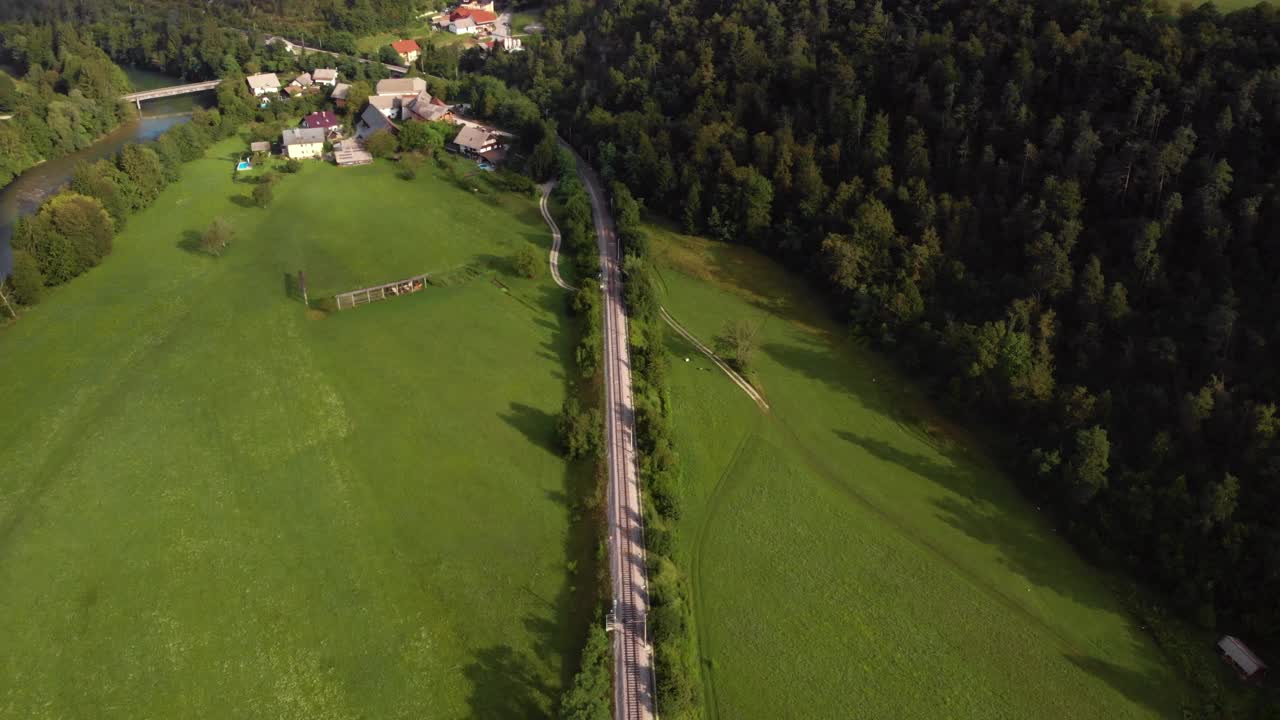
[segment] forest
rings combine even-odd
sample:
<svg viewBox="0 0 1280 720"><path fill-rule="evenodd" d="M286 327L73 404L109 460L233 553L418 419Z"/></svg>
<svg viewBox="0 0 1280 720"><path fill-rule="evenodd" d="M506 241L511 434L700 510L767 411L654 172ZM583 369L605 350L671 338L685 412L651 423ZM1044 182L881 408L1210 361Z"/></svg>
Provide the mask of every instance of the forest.
<svg viewBox="0 0 1280 720"><path fill-rule="evenodd" d="M625 183L644 206L698 232L760 248L812 277L850 328L920 376L959 415L976 414L992 427L1026 493L1053 508L1067 535L1098 564L1123 570L1165 593L1172 605L1203 627L1235 631L1262 645L1278 639L1280 574L1280 421L1272 343L1280 339L1280 195L1275 128L1280 122L1280 22L1269 5L1223 15L1211 5L1177 8L1150 2L943 2L823 0L628 0L595 4L569 0L546 11L549 36L535 52L494 56L482 69L522 88L609 179Z"/></svg>

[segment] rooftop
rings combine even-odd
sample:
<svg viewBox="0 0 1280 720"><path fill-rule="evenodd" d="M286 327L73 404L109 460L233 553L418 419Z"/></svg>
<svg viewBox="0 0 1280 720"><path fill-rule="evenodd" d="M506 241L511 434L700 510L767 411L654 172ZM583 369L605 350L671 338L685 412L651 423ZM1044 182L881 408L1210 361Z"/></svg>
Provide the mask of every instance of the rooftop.
<svg viewBox="0 0 1280 720"><path fill-rule="evenodd" d="M325 141L325 132L323 128L293 128L283 131L282 136L282 144L286 146L299 144L322 143Z"/></svg>
<svg viewBox="0 0 1280 720"><path fill-rule="evenodd" d="M403 55L412 52L417 52L421 50L420 46L412 39L403 39L391 43L391 47L398 53Z"/></svg>
<svg viewBox="0 0 1280 720"><path fill-rule="evenodd" d="M335 82L338 76L338 70L331 68L321 68L313 70L315 71L311 74L316 82Z"/></svg>
<svg viewBox="0 0 1280 720"><path fill-rule="evenodd" d="M396 78L380 80L377 84L375 91L376 95L416 95L426 90L426 82L421 78Z"/></svg>
<svg viewBox="0 0 1280 720"><path fill-rule="evenodd" d="M303 121L303 127L308 128L328 128L337 126L341 124L336 115L331 111L326 110L312 113L306 116Z"/></svg>
<svg viewBox="0 0 1280 720"><path fill-rule="evenodd" d="M272 88L277 89L281 86L278 77L273 73L264 73L249 76L245 79L251 89L265 89Z"/></svg>

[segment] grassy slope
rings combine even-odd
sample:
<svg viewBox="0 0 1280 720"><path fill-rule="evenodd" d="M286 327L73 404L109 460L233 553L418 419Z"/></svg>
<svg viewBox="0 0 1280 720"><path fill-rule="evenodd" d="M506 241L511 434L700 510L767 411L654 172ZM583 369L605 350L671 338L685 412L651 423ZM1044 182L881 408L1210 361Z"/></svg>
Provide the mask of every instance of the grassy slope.
<svg viewBox="0 0 1280 720"><path fill-rule="evenodd" d="M1099 577L1084 565L959 431L946 427L899 376L845 339L800 282L763 257L742 249L655 230L666 307L693 332L709 341L728 319L749 318L762 328L753 378L774 408L768 416L674 334L672 396L689 499L680 538L692 571L712 714L721 718L826 717L907 718L1144 718L1174 715L1182 691L1151 643L1118 609Z"/></svg>
<svg viewBox="0 0 1280 720"><path fill-rule="evenodd" d="M580 633L565 567L575 548L566 505L576 482L554 451L553 417L563 397L568 345L560 297L549 281L527 282L505 278L510 295L484 278L322 319L309 319L284 293L284 273L307 269L313 294L506 256L514 240L548 243L547 233L531 199L503 197L500 212L424 171L413 184L396 179L389 164L342 170L316 163L281 181L269 211L241 205L251 186L229 182L234 140L189 166L153 208L132 220L105 265L65 287L0 336L0 398L0 638L0 715L19 717L244 717L281 718L539 716L549 711ZM226 256L216 261L178 248L217 214L231 219L240 236Z"/></svg>

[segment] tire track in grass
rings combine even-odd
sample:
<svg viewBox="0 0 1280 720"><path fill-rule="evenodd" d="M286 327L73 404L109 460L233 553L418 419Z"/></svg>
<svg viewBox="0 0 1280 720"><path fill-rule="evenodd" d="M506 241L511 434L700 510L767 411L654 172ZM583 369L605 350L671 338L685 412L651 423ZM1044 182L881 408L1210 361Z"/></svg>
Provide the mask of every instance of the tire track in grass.
<svg viewBox="0 0 1280 720"><path fill-rule="evenodd" d="M699 661L698 665L707 697L704 703L710 720L718 720L719 712L713 674L714 668L708 665L715 660L711 655L711 644L706 624L698 620L708 618L705 606L706 595L702 573L702 557L711 525L721 498L729 485L730 478L739 476L734 471L741 462L750 441L758 438L756 421L744 432L742 437L712 490L706 502L706 511L697 531L691 559L690 573L693 587L693 619L697 632Z"/></svg>

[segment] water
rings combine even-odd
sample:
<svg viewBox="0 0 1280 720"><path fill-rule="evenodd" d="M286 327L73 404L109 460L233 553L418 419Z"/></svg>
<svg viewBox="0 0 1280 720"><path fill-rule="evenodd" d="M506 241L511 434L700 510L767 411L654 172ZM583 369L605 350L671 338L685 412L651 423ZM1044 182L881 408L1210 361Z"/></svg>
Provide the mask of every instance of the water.
<svg viewBox="0 0 1280 720"><path fill-rule="evenodd" d="M16 218L34 213L45 199L54 194L69 182L76 164L82 161L91 162L114 155L127 144L152 140L169 128L188 120L193 107L211 105L212 93L199 93L144 102L141 116L130 120L89 147L70 155L51 160L29 169L0 190L0 277L6 276L12 264L9 243ZM181 79L151 71L127 68L126 73L134 90L145 90L184 83Z"/></svg>

